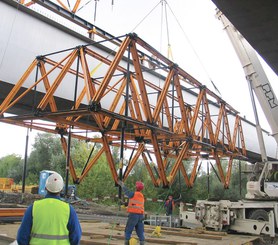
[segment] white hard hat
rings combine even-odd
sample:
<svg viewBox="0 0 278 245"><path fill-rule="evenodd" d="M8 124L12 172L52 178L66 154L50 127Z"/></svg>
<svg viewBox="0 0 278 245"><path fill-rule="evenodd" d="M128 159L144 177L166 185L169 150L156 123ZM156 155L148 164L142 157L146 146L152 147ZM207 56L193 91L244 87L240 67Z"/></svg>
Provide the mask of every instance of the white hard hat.
<svg viewBox="0 0 278 245"><path fill-rule="evenodd" d="M64 185L62 176L59 174L55 172L49 176L46 181L46 185L45 186L47 190L48 191L52 193L58 193L62 190Z"/></svg>

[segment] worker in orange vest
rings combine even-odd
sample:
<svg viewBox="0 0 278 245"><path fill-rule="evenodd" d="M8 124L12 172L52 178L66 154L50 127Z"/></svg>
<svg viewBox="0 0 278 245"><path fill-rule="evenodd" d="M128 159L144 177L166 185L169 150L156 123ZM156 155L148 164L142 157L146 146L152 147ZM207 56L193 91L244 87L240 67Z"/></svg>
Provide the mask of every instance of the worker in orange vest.
<svg viewBox="0 0 278 245"><path fill-rule="evenodd" d="M144 235L144 221L143 223L144 217L144 195L140 192L144 189L144 185L141 181L137 181L136 184L135 192L131 191L126 187L122 181L118 180L118 184L122 187L125 194L129 199L127 210L128 214L129 212L128 218L125 229L125 245L129 245L129 241L131 237L131 235L135 227L135 229L138 237L140 241L140 245L144 245L145 238Z"/></svg>

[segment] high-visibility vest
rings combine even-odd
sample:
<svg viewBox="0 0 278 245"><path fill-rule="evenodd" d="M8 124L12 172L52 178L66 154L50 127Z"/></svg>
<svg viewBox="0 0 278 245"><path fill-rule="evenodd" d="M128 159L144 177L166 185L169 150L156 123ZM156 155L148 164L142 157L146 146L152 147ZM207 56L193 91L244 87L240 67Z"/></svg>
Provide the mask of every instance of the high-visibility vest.
<svg viewBox="0 0 278 245"><path fill-rule="evenodd" d="M128 208L127 207L127 212L132 213L140 214L144 214L144 197L142 193L138 191L136 191L133 197L129 199Z"/></svg>
<svg viewBox="0 0 278 245"><path fill-rule="evenodd" d="M70 208L69 204L62 201L58 199L52 198L45 198L45 199L34 202L32 212L33 219L33 223L31 231L31 236L30 245L66 245L70 244L69 237L69 232L67 226L69 220L70 212Z"/></svg>

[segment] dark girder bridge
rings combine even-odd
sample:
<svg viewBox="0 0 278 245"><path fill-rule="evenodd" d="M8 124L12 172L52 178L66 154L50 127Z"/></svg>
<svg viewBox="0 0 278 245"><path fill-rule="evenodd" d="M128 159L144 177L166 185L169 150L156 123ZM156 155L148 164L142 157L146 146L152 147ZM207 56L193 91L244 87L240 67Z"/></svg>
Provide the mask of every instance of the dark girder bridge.
<svg viewBox="0 0 278 245"><path fill-rule="evenodd" d="M130 34L125 36L101 41L114 46L114 50L107 56L93 50L96 43L37 57L30 65L23 75L15 85L0 106L0 121L61 135L61 142L66 155L68 150L67 135L79 139L102 144L102 148L89 162L81 175L77 175L72 159L68 158L70 173L75 183L80 183L96 163L101 154L105 153L114 181L118 179L116 164L113 159L110 146L116 146L121 148L121 159L123 155L123 149L128 149L132 152L130 160L124 171L123 177L125 181L139 158L142 157L154 185L167 187L172 184L180 169L187 187L192 187L197 174L197 170L202 158L215 160L221 182L227 189L229 185L233 159L245 159L246 153L244 137L240 118L235 110L216 95L167 58L162 55L135 34ZM5 116L14 107L19 106L28 96L33 98L33 105L29 112L12 116ZM66 103L58 103L55 93L63 87L73 87L73 100ZM153 72L150 67L156 69L159 82L153 82L148 74ZM228 159L228 169L223 169L221 165L221 158ZM195 162L189 174L185 165ZM123 158L118 167L122 169ZM98 133L90 136L88 132ZM102 76L97 75L100 69Z"/></svg>

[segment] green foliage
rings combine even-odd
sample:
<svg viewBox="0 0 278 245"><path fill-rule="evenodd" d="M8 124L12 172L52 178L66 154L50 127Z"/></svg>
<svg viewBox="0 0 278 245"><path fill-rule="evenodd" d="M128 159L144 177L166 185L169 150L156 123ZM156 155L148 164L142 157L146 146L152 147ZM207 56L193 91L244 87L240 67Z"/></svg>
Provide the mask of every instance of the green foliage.
<svg viewBox="0 0 278 245"><path fill-rule="evenodd" d="M13 154L0 158L0 177L5 178L13 178L15 182L19 182L22 178L23 165L23 161L20 156Z"/></svg>
<svg viewBox="0 0 278 245"><path fill-rule="evenodd" d="M51 134L45 133L43 134L39 132L35 138L35 142L33 145L33 149L28 159L27 172L26 184L34 184L34 182L37 178L37 185L39 178L40 172L44 170L51 170L59 172L63 174L65 167L65 157L61 146L60 139L56 136Z"/></svg>
<svg viewBox="0 0 278 245"><path fill-rule="evenodd" d="M229 189L225 190L222 183L218 180L216 172L218 172L217 167L212 164L207 163L209 168L209 175L207 175L207 169L204 162L199 172L194 184L193 188L188 188L185 184L184 178L180 171L178 172L172 185L170 188L156 187L155 188L148 171L142 159L139 159L130 173L125 184L130 190L134 190L135 182L139 180L144 182L145 188L143 192L148 199L153 199L166 200L170 194L176 199L180 197L183 202L194 203L199 199L227 199L232 200L237 199L241 199L245 193L246 180L246 176L241 176L243 190L240 196L239 187L240 180L239 171L239 166L235 160L233 167L230 185ZM59 136L45 133L43 134L38 134L27 162L27 174L26 185L38 184L40 171L45 170L53 170L61 173L65 178L66 157L62 148ZM83 180L77 187L77 195L81 198L86 198L91 199L97 197L101 199L108 196L114 196L118 194L118 186L116 188L105 153L101 156ZM86 163L90 161L101 148L100 144L95 145L74 139L70 141L70 155L78 176L80 176ZM13 154L0 158L0 177L11 177L18 183L22 180L23 160L21 157ZM164 213L163 202L155 202L147 201L145 207L148 212L157 213ZM110 147L116 170L119 164L119 148L110 146ZM187 173L191 173L193 164L193 160L182 161ZM168 160L166 172L168 177L175 160ZM111 205L117 205L118 199L106 199L103 203ZM228 163L223 160L222 165L223 169L227 168ZM149 163L156 176L155 164ZM124 160L126 167L129 163L128 160Z"/></svg>
<svg viewBox="0 0 278 245"><path fill-rule="evenodd" d="M87 198L94 198L96 197L101 198L110 195L115 195L117 190L116 190L114 181L111 175L110 169L105 156L103 154L99 159L96 164L89 173L78 187L78 194L80 197Z"/></svg>

